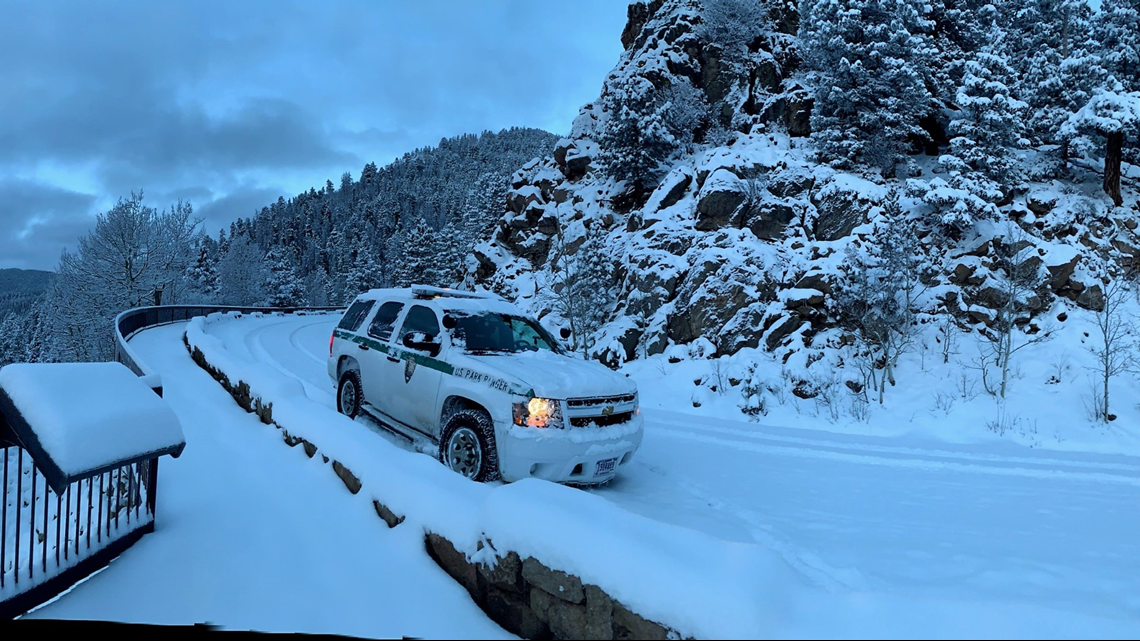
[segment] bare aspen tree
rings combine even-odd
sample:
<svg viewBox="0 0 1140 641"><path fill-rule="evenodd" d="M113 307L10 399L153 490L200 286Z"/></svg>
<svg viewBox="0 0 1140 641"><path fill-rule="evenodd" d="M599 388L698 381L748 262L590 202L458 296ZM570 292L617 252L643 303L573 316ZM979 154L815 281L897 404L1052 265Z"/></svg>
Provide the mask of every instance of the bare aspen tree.
<svg viewBox="0 0 1140 641"><path fill-rule="evenodd" d="M1128 291L1127 282L1122 278L1107 274L1109 270L1105 269L1106 279L1103 288L1103 305L1096 311L1094 341L1088 348L1096 360L1096 371L1102 387L1098 405L1093 412L1095 418L1106 422L1111 420L1109 394L1109 386L1111 378L1127 370L1133 363L1132 345L1133 327L1124 309ZM1102 266L1107 267L1107 259Z"/></svg>

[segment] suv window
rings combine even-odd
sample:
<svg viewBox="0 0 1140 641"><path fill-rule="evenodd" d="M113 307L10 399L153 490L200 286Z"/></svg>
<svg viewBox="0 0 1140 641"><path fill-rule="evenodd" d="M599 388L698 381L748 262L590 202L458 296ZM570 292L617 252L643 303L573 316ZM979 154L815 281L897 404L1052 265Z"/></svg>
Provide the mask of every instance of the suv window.
<svg viewBox="0 0 1140 641"><path fill-rule="evenodd" d="M381 305L368 329L368 334L373 337L383 341L387 341L391 338L395 325L396 320L405 304L398 302L389 302Z"/></svg>
<svg viewBox="0 0 1140 641"><path fill-rule="evenodd" d="M374 305L376 301L369 300L354 302L346 312L338 325L339 329L351 331L356 331L360 326L362 322Z"/></svg>
<svg viewBox="0 0 1140 641"><path fill-rule="evenodd" d="M411 332L421 332L430 336L438 336L440 333L440 327L435 312L428 308L417 304L410 309L404 321L400 334L401 338Z"/></svg>

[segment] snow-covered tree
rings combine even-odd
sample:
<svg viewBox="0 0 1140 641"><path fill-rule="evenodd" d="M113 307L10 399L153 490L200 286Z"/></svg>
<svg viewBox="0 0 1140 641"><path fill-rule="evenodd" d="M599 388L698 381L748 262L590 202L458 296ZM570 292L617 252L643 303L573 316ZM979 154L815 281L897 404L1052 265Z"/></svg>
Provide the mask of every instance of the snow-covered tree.
<svg viewBox="0 0 1140 641"><path fill-rule="evenodd" d="M441 278L441 266L443 259L438 250L437 232L422 218L417 218L399 237L399 251L393 254L390 250L389 255L394 262L392 270L393 284L398 287L405 287L415 284L439 286Z"/></svg>
<svg viewBox="0 0 1140 641"><path fill-rule="evenodd" d="M815 92L811 119L812 137L823 160L840 168L859 163L875 166L890 175L916 139L923 140L928 136L919 123L931 110L931 97L924 83L932 53L927 31L930 26L923 14L926 4L918 0L805 0L801 5L801 46L808 82Z"/></svg>
<svg viewBox="0 0 1140 641"><path fill-rule="evenodd" d="M1024 115L1028 105L1013 96L1010 86L1014 73L996 47L987 47L965 64L962 80L954 100L959 110L949 127L951 154L1006 190L1018 181L1016 150L1023 146Z"/></svg>
<svg viewBox="0 0 1140 641"><path fill-rule="evenodd" d="M1031 134L1041 143L1062 145L1063 156L1068 154L1059 131L1070 114L1088 101L1094 88L1103 82L1105 74L1097 52L1098 46L1093 39L1090 8L1085 0L1014 0L1006 11L1009 22L1009 59L1015 70L1018 81L1015 88L1018 98L1026 102L1032 126Z"/></svg>
<svg viewBox="0 0 1140 641"><path fill-rule="evenodd" d="M263 304L270 307L293 307L303 305L305 301L305 294L303 282L291 265L275 250L270 250L265 257L265 265L269 268L264 288L266 297Z"/></svg>
<svg viewBox="0 0 1140 641"><path fill-rule="evenodd" d="M685 80L659 91L648 78L636 74L609 82L600 103L608 118L599 141L600 149L599 162L609 176L626 183L634 195L645 196L655 188L668 170L668 161L676 151L687 148L693 141L694 132L708 116L708 108L701 94Z"/></svg>
<svg viewBox="0 0 1140 641"><path fill-rule="evenodd" d="M1122 153L1125 139L1135 139L1140 128L1140 92L1125 92L1118 82L1110 88L1096 90L1090 100L1067 119L1062 128L1061 135L1071 139L1083 134L1096 133L1105 138L1103 188L1117 207L1123 203L1120 184Z"/></svg>
<svg viewBox="0 0 1140 641"><path fill-rule="evenodd" d="M266 278L265 267L262 261L263 254L249 238L243 235L231 235L229 251L221 256L218 268L221 303L232 305L254 305L265 299L264 286Z"/></svg>
<svg viewBox="0 0 1140 641"><path fill-rule="evenodd" d="M199 250L197 259L187 272L189 283L189 293L191 298L204 302L210 302L216 299L219 293L218 276L214 258L204 244Z"/></svg>
<svg viewBox="0 0 1140 641"><path fill-rule="evenodd" d="M741 61L747 58L754 42L770 30L770 19L768 13L768 0L702 0L701 22L696 33L707 43L720 46L724 59L731 61Z"/></svg>
<svg viewBox="0 0 1140 641"><path fill-rule="evenodd" d="M363 292L384 286L385 282L383 269L377 250L373 249L373 243L366 241L357 244L351 253L346 278L344 300L348 301Z"/></svg>
<svg viewBox="0 0 1140 641"><path fill-rule="evenodd" d="M186 273L193 260L193 248L199 244L198 222L192 218L192 210L189 204L180 202L162 212L143 204L143 195L139 193L117 202L111 209L97 217L94 230L80 238L75 252L64 251L60 260L57 285L53 293L54 313L62 359L75 361L112 360L114 355L110 334L106 329L115 315L129 308L161 302L167 304L180 302L188 284Z"/></svg>
<svg viewBox="0 0 1140 641"><path fill-rule="evenodd" d="M1120 82L1125 91L1140 91L1140 0L1102 0L1100 9L1094 16L1094 31L1095 39L1100 45L1098 52L1101 58L1101 64L1110 75Z"/></svg>

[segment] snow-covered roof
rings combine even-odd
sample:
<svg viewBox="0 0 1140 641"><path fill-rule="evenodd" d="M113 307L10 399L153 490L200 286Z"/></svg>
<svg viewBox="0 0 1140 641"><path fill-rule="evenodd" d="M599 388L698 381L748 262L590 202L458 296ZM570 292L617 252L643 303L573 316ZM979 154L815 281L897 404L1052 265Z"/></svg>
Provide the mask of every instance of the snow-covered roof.
<svg viewBox="0 0 1140 641"><path fill-rule="evenodd" d="M185 439L178 419L168 404L127 367L118 363L55 363L51 364L12 364L0 369L0 429L6 424L7 437L28 450L53 489L60 493L69 483L127 464L167 454L178 456L185 446Z"/></svg>

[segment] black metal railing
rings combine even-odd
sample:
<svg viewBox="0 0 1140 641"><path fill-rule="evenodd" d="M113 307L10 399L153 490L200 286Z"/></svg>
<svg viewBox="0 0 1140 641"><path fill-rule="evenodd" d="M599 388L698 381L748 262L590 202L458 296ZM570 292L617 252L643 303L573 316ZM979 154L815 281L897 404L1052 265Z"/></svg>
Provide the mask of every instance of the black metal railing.
<svg viewBox="0 0 1140 641"><path fill-rule="evenodd" d="M5 437L5 429L0 430L0 621L14 618L47 601L104 566L146 534L154 530L158 479L158 457L113 464L89 475L72 479L66 486L53 488L27 451ZM311 307L277 308L212 305L175 305L129 309L115 318L116 359L144 379L161 396L161 379L129 346L128 339L145 329L183 321L217 312L264 313L341 310L345 307Z"/></svg>
<svg viewBox="0 0 1140 641"><path fill-rule="evenodd" d="M0 443L0 574L0 621L13 618L48 600L93 571L103 566L146 533L153 531L157 488L157 457L116 467L110 470L73 481L61 493L53 490L26 450L10 444Z"/></svg>

